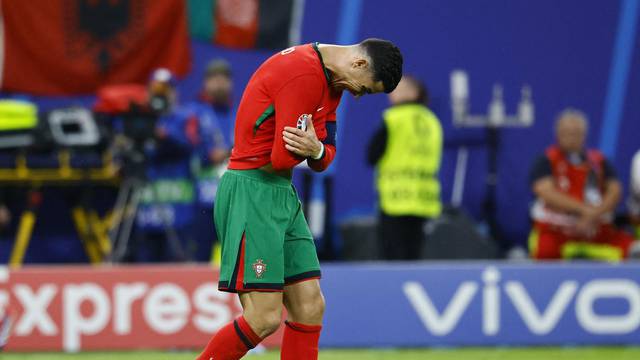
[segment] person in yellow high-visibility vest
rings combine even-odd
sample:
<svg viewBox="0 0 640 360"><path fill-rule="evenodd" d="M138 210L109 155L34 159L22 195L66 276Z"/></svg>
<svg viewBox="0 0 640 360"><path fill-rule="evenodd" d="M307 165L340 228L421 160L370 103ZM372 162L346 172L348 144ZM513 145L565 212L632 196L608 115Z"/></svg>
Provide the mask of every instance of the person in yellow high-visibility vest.
<svg viewBox="0 0 640 360"><path fill-rule="evenodd" d="M424 239L424 227L429 220L439 216L441 211L440 188L438 173L441 164L443 138L441 124L436 116L428 107L428 94L424 85L416 77L404 76L397 87L389 96L392 106L383 112L383 124L370 141L368 152L368 163L376 167L376 183L379 196L379 232L382 258L390 260L407 260L420 258Z"/></svg>

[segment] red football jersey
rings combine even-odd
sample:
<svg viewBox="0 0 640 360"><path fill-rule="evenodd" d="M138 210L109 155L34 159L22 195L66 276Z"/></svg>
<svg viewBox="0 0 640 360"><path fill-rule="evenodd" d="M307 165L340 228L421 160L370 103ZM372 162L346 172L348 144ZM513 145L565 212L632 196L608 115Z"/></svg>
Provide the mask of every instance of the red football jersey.
<svg viewBox="0 0 640 360"><path fill-rule="evenodd" d="M329 85L329 74L323 64L321 55L315 43L288 48L274 55L264 62L254 73L245 89L236 115L235 136L235 144L230 157L229 169L252 169L259 168L269 163L277 170L290 169L306 159L286 150L282 133L285 126L295 127L307 121L312 121L319 140L325 144L325 155L319 160L307 159L309 166L318 172L327 168L335 156L336 150L333 139L327 139L327 122L336 122L336 111L343 91L335 91Z"/></svg>

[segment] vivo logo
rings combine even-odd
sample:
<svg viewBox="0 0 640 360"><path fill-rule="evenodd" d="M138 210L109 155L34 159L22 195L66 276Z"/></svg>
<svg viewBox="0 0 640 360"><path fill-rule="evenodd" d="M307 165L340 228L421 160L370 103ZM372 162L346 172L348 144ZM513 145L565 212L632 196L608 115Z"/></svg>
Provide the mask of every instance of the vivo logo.
<svg viewBox="0 0 640 360"><path fill-rule="evenodd" d="M531 333L540 336L549 334L568 311L571 303L575 298L575 316L580 326L588 333L603 335L616 335L627 334L637 330L640 325L640 288L636 282L628 279L597 279L586 282L581 286L577 281L567 280L560 283L551 297L534 303L531 295L521 281L512 281L500 282L501 274L496 267L488 267L482 272L482 282L470 281L462 282L442 311L437 310L423 285L412 281L404 283L403 291L425 327L432 335L443 336L452 332L474 298L480 297L482 302L482 333L487 336L493 336L500 333L502 296L506 297ZM611 315L598 314L594 309L594 303L601 299L620 299L628 304L627 313Z"/></svg>

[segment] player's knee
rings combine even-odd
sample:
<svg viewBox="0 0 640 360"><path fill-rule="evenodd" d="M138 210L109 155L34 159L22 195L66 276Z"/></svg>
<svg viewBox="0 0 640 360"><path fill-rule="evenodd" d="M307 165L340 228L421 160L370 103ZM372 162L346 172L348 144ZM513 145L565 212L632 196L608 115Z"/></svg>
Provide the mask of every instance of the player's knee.
<svg viewBox="0 0 640 360"><path fill-rule="evenodd" d="M300 307L300 317L299 321L306 323L320 323L323 317L325 309L325 301L323 296L320 293L319 296L315 296L308 301L304 302Z"/></svg>
<svg viewBox="0 0 640 360"><path fill-rule="evenodd" d="M273 310L274 311L263 312L259 317L260 328L256 330L261 339L275 332L279 327L281 323L282 319L282 315L281 311Z"/></svg>

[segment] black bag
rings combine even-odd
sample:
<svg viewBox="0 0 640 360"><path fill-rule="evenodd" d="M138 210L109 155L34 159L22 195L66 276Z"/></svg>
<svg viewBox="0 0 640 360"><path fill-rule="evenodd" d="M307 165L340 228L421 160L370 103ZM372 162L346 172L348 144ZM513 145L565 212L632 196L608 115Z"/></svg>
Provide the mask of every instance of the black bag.
<svg viewBox="0 0 640 360"><path fill-rule="evenodd" d="M478 231L474 222L464 211L458 208L449 207L445 207L442 212L441 216L429 222L425 230L426 234L425 243L422 256L425 259L493 259L498 258L500 253L497 245L491 239L484 236Z"/></svg>

